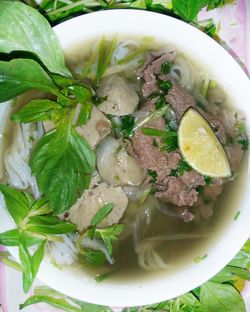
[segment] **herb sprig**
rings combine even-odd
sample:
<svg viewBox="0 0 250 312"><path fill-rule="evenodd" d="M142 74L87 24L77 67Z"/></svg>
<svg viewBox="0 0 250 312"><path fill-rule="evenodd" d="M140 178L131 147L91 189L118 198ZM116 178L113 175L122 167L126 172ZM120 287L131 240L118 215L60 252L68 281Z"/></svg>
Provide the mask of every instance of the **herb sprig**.
<svg viewBox="0 0 250 312"><path fill-rule="evenodd" d="M146 127L142 127L141 130L144 135L155 137L159 137L161 141L161 142L160 146L161 150L166 150L167 152L171 152L177 149L178 147L178 140L177 133L176 131L164 130L160 130Z"/></svg>
<svg viewBox="0 0 250 312"><path fill-rule="evenodd" d="M17 226L17 228L0 234L0 244L7 246L18 246L22 272L23 272L23 289L26 294L28 292L37 274L41 262L44 256L47 242L51 240L61 241L60 237L54 235L69 233L77 229L74 225L51 215L52 209L45 196L38 200L35 200L29 193L18 191L6 185L0 185L0 190L4 197L7 209Z"/></svg>
<svg viewBox="0 0 250 312"><path fill-rule="evenodd" d="M64 54L58 40L46 19L34 9L20 2L3 0L0 4L0 18L1 40L0 52L10 61L0 61L0 76L3 77L0 82L0 102L8 100L31 89L38 89L56 96L55 101L42 99L34 100L27 104L18 112L12 116L12 121L25 123L50 120L54 122L56 129L41 138L31 156L30 163L32 171L36 178L40 191L45 194L51 205L54 214L58 214L70 208L81 194L89 185L90 177L95 168L95 155L87 141L78 135L74 128L87 122L91 115L92 105L92 91L81 82L75 80L65 65ZM106 65L100 63L96 76L100 79ZM81 106L80 112L76 122L74 118L77 104ZM108 63L108 56L105 51L104 57ZM21 33L16 32L16 28L21 29ZM26 57L20 59L20 54Z"/></svg>
<svg viewBox="0 0 250 312"><path fill-rule="evenodd" d="M250 275L248 271L250 267L250 240L248 240L244 247L228 265L210 280L199 287L187 293L176 298L159 303L142 307L124 308L123 312L155 311L178 312L192 312L210 311L233 312L246 312L244 301L239 292L242 290L237 288L239 284L244 284L246 280L250 281ZM21 309L27 306L41 302L45 302L54 307L60 308L64 311L78 312L85 311L92 311L113 312L110 308L103 306L97 306L88 304L63 295L45 286L35 287L35 291L34 295L27 299L24 304L20 305Z"/></svg>
<svg viewBox="0 0 250 312"><path fill-rule="evenodd" d="M118 236L123 232L124 226L123 224L115 224L106 228L102 228L98 227L102 220L110 214L113 209L113 203L108 203L98 210L98 212L94 215L92 219L89 227L86 232L81 235L78 240L77 244L80 257L85 261L93 265L100 266L105 262L106 258L105 254L101 250L97 250L84 247L84 240L87 236L90 240L96 239L102 242L107 250L107 251L111 260L113 256L113 249L112 245L115 240L117 240Z"/></svg>

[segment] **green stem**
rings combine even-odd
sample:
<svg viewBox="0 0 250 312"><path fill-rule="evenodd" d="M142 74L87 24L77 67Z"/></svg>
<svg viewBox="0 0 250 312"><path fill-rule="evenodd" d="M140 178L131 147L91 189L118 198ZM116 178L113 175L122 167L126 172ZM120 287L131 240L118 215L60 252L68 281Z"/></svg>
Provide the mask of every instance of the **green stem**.
<svg viewBox="0 0 250 312"><path fill-rule="evenodd" d="M86 5L89 7L99 6L101 4L98 2L87 3L89 2L85 0L81 0L76 2L60 8L49 12L48 15L51 16L56 15L56 14L70 10L78 6L83 5L85 6Z"/></svg>
<svg viewBox="0 0 250 312"><path fill-rule="evenodd" d="M21 272L22 272L22 268L21 268L20 264L12 260L7 257L0 257L0 261L6 265L12 268Z"/></svg>

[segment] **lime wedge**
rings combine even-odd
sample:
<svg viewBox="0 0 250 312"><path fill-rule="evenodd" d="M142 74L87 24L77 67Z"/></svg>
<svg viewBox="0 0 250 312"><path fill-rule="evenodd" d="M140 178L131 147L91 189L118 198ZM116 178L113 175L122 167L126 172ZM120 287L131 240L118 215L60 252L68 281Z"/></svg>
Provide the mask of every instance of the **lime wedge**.
<svg viewBox="0 0 250 312"><path fill-rule="evenodd" d="M182 155L192 168L201 174L212 177L220 177L222 178L231 176L230 164L224 149L222 145L218 139L207 121L199 112L192 108L190 108L182 117L178 131L178 137L179 147Z"/></svg>

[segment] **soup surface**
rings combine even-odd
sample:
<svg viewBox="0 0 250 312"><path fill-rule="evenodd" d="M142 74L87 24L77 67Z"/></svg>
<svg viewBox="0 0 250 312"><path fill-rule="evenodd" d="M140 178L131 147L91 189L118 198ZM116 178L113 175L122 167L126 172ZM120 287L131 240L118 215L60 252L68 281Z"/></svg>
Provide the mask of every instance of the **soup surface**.
<svg viewBox="0 0 250 312"><path fill-rule="evenodd" d="M130 36L121 37L112 36L81 43L66 51L66 61L76 80L81 81L92 93L92 102L76 105L73 118L75 128L78 134L86 139L96 155L96 166L90 180L90 187L82 193L72 207L59 216L77 225L77 232L64 235L64 243L51 242L46 250L54 265L79 270L79 266L94 277L98 274L107 273L106 277L113 281L123 279L130 280L156 277L160 274L171 274L209 256L209 248L231 222L237 222L236 217L246 175L247 161L243 155L248 141L245 133L244 116L241 112L236 112L226 93L207 69L196 63L184 53L165 43L160 43L149 37L137 38ZM11 121L6 123L5 134L1 149L6 171L1 176L2 180L20 189L27 190L37 198L42 195L29 166L29 159L39 139L46 133L52 132L57 123L52 119L43 122L18 125ZM178 143L178 131L180 122L189 109L194 109L208 122L219 144L224 148L231 172L230 176L211 176L195 171L185 159ZM37 94L32 92L18 98L12 110L12 114L33 98L48 97L44 94ZM93 217L104 207L110 212L97 224L93 235ZM78 94L81 100L87 94Z"/></svg>

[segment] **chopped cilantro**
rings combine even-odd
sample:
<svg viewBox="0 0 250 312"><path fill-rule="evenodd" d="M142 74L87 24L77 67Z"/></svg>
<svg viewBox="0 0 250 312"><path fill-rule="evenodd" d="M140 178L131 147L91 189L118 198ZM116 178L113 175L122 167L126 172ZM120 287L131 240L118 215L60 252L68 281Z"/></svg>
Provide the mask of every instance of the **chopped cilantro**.
<svg viewBox="0 0 250 312"><path fill-rule="evenodd" d="M162 95L160 95L160 96L156 103L155 102L155 107L157 110L162 108L162 107L166 105L166 100L164 96Z"/></svg>
<svg viewBox="0 0 250 312"><path fill-rule="evenodd" d="M158 176L156 171L149 169L148 168L147 173L151 178L149 182L154 184L154 182L155 184L157 180L157 176Z"/></svg>
<svg viewBox="0 0 250 312"><path fill-rule="evenodd" d="M168 93L171 88L173 87L172 82L169 80L165 81L161 81L159 85L160 89L165 92Z"/></svg>
<svg viewBox="0 0 250 312"><path fill-rule="evenodd" d="M237 141L242 147L241 146L242 150L248 150L249 146L249 141L247 137L242 137L240 136L237 140Z"/></svg>
<svg viewBox="0 0 250 312"><path fill-rule="evenodd" d="M161 68L161 72L164 74L169 74L171 69L171 62L166 62L162 64Z"/></svg>
<svg viewBox="0 0 250 312"><path fill-rule="evenodd" d="M143 134L148 136L159 137L161 138L161 143L164 145L161 147L161 151L166 151L170 152L176 150L178 147L178 142L177 133L178 132L174 131L165 130L167 131L144 127L140 129L141 130ZM157 142L155 141L153 141L153 145L156 146Z"/></svg>
<svg viewBox="0 0 250 312"><path fill-rule="evenodd" d="M196 257L194 260L195 263L199 263L200 262L206 258L207 258L208 255L206 253L205 255Z"/></svg>
<svg viewBox="0 0 250 312"><path fill-rule="evenodd" d="M122 118L121 132L124 138L132 137L134 134L135 121L135 117L131 116L132 115L127 115Z"/></svg>
<svg viewBox="0 0 250 312"><path fill-rule="evenodd" d="M234 217L234 221L236 221L239 217L241 212L239 211L238 210Z"/></svg>
<svg viewBox="0 0 250 312"><path fill-rule="evenodd" d="M212 181L212 178L207 176L204 176L204 178L206 185L209 185L207 186L211 185Z"/></svg>
<svg viewBox="0 0 250 312"><path fill-rule="evenodd" d="M204 187L200 185L196 188L196 191L200 194L202 194L204 190Z"/></svg>
<svg viewBox="0 0 250 312"><path fill-rule="evenodd" d="M181 176L187 171L191 171L192 169L190 165L184 160L182 158L179 163L176 169L172 169L170 174L171 176L175 176L176 177Z"/></svg>
<svg viewBox="0 0 250 312"><path fill-rule="evenodd" d="M157 142L156 139L154 139L152 145L156 147L159 147Z"/></svg>
<svg viewBox="0 0 250 312"><path fill-rule="evenodd" d="M216 26L213 21L212 19L204 28L204 32L211 37L214 38L216 34L217 28L216 30Z"/></svg>

